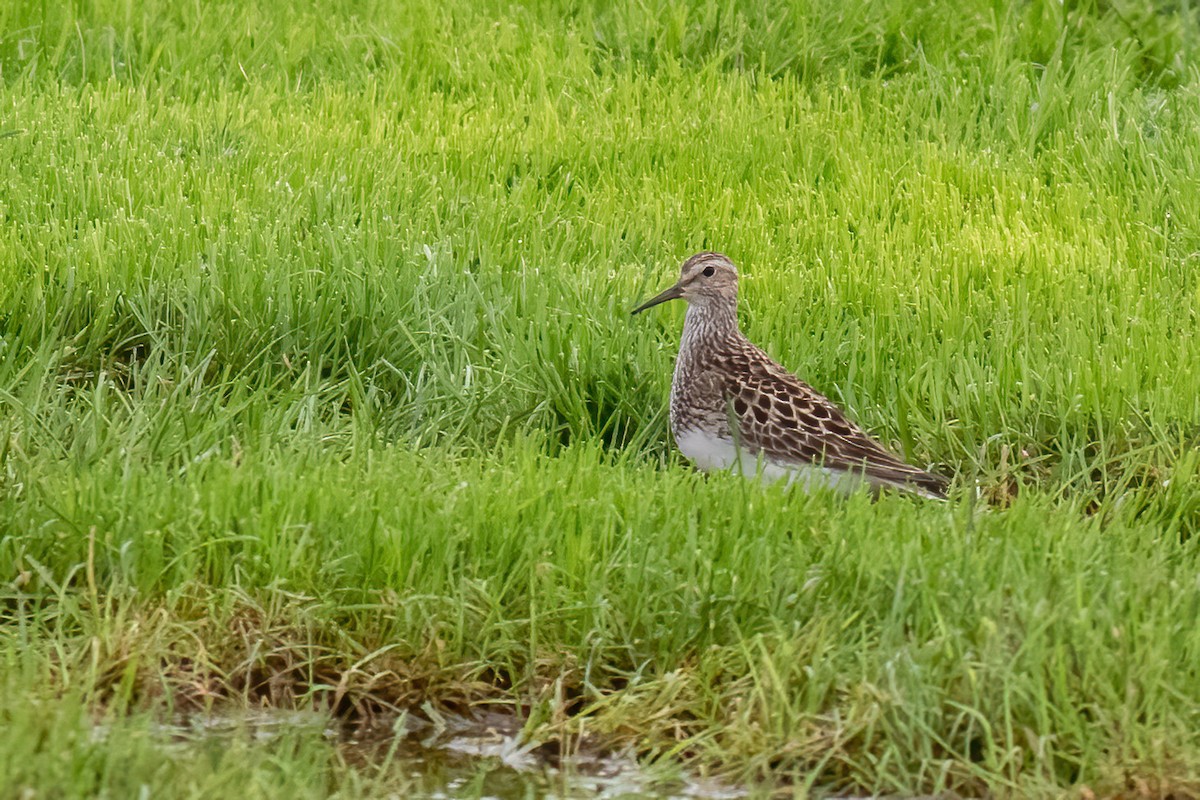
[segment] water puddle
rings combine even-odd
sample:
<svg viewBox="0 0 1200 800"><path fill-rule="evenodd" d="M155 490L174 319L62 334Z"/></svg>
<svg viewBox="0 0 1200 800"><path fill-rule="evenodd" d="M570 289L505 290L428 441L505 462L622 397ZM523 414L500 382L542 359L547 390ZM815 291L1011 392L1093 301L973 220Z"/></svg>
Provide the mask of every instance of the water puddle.
<svg viewBox="0 0 1200 800"><path fill-rule="evenodd" d="M437 800L560 798L572 800L631 800L635 798L677 798L681 800L729 800L745 797L749 792L734 786L683 774L644 768L628 755L584 752L561 757L551 749L521 740L520 721L509 715L485 712L472 718L431 713L424 716L406 715L396 719L389 729L350 733L324 715L310 712L253 712L234 715L191 716L177 723L159 726L166 747L183 748L235 736L248 736L264 745L283 735L302 731L322 736L351 766L387 776L407 798Z"/></svg>

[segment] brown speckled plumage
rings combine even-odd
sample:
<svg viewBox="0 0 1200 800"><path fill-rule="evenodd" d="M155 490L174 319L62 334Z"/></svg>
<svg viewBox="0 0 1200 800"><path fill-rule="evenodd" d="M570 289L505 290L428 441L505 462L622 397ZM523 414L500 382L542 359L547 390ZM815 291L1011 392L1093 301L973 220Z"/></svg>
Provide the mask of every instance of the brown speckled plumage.
<svg viewBox="0 0 1200 800"><path fill-rule="evenodd" d="M841 478L864 480L874 489L894 487L944 499L947 480L902 462L869 436L830 401L775 362L741 333L736 316L737 270L729 259L718 253L701 252L684 262L679 283L637 308L634 313L666 300L684 297L689 304L672 386L670 412L672 430L681 449L698 434L708 446L728 447L738 461L742 454L793 475L816 467L836 485Z"/></svg>

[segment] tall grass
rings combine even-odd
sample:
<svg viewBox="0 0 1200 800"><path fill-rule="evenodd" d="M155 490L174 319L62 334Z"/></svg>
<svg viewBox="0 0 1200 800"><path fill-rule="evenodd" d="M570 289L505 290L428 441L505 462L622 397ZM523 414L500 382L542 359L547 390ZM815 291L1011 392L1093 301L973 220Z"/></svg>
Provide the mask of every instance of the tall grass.
<svg viewBox="0 0 1200 800"><path fill-rule="evenodd" d="M10 671L0 710L11 740L44 742L3 767L31 787L70 762L77 792L125 792L112 773L54 755L98 707L136 729L143 713L229 702L312 703L362 717L414 703L507 699L529 718L528 736L601 741L802 790L1052 793L1079 783L1114 792L1127 779L1180 788L1200 767L1196 424L1200 423L1198 100L1195 11L1129 4L922 7L912 3L606 4L158 4L97 0L78 4L18 3L0 8L0 646ZM664 410L680 310L630 321L627 309L671 280L681 258L705 247L729 252L743 272L742 320L748 334L912 460L956 477L957 499L947 507L794 493L692 474L671 449ZM358 779L317 759L328 792ZM186 779L168 770L143 782L161 788ZM973 487L1007 508L979 508ZM112 736L95 751L124 758ZM31 714L27 695L54 712Z"/></svg>

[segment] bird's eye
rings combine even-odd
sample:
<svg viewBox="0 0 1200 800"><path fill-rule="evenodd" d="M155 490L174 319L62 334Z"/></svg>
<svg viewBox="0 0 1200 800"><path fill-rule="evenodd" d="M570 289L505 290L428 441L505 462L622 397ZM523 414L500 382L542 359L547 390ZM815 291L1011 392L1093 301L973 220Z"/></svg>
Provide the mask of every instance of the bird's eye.
<svg viewBox="0 0 1200 800"><path fill-rule="evenodd" d="M707 266L703 271L703 275L706 277L712 277L715 271L714 266Z"/></svg>

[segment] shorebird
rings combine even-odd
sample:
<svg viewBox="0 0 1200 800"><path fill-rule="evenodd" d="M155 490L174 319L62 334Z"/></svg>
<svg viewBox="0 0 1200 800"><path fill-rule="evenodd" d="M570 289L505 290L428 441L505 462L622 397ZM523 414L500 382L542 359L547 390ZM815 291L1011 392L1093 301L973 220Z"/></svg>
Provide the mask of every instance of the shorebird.
<svg viewBox="0 0 1200 800"><path fill-rule="evenodd" d="M736 469L747 475L802 484L806 488L824 485L848 492L864 483L873 492L892 487L934 499L945 499L948 480L908 464L892 454L855 424L833 403L769 357L742 333L736 317L738 274L732 261L720 253L700 252L683 262L679 282L632 310L633 315L671 299L686 299L688 306L673 377L670 401L670 424L679 450L702 471Z"/></svg>

